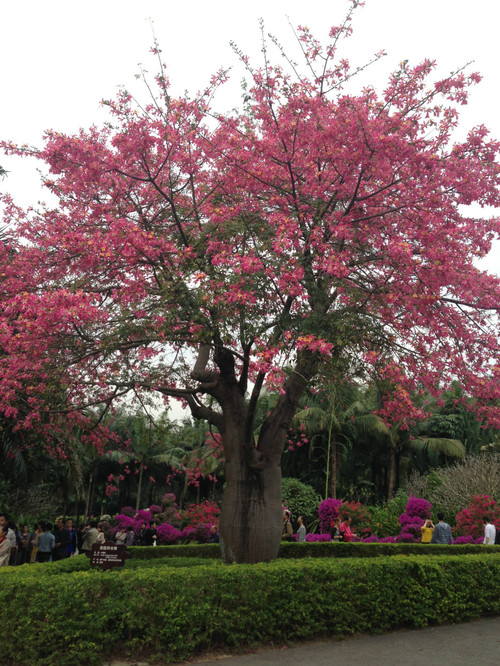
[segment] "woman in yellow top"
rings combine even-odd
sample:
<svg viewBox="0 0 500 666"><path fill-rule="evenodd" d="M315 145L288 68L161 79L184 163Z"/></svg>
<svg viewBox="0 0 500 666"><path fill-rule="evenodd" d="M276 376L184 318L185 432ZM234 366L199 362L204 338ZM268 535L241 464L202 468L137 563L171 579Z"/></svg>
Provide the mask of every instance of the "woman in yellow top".
<svg viewBox="0 0 500 666"><path fill-rule="evenodd" d="M422 536L421 543L430 543L433 533L434 529L434 525L430 519L427 519L424 524L421 528Z"/></svg>
<svg viewBox="0 0 500 666"><path fill-rule="evenodd" d="M30 558L30 563L34 563L37 559L38 545L38 539L40 535L44 532L41 527L41 523L39 523L34 526L34 530L31 535L31 542L32 548Z"/></svg>

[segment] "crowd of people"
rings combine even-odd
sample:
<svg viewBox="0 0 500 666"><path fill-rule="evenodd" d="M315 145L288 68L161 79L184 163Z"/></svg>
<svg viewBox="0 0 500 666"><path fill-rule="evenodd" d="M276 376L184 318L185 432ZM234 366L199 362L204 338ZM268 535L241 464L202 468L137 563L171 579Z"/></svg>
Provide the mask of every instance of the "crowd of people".
<svg viewBox="0 0 500 666"><path fill-rule="evenodd" d="M440 512L437 516L439 521L436 526L430 519L425 520L424 524L421 528L422 536L421 543L428 543L448 545L454 544L450 525L444 521L444 514ZM346 512L339 517L331 522L330 531L332 541L340 541L349 542L357 540L359 536L352 530L352 519ZM291 519L291 513L287 510L283 510L282 540L289 541L306 542L306 528L302 516L297 516L298 529L294 535ZM483 519L484 527L484 535L483 544L488 545L492 545L496 543L496 529L491 517L485 515Z"/></svg>
<svg viewBox="0 0 500 666"><path fill-rule="evenodd" d="M331 522L331 536L333 541L352 541L357 538L357 534L352 531L352 524L350 515L346 513ZM297 517L298 529L294 535L291 519L291 513L287 510L283 510L282 540L289 541L305 542L307 532L302 515Z"/></svg>
<svg viewBox="0 0 500 666"><path fill-rule="evenodd" d="M125 546L156 546L158 539L157 524L154 520L148 524L144 521L136 531L130 526L104 532L104 525L93 520L74 529L72 519L57 518L55 525L42 521L34 525L31 531L26 523L21 528L12 521L6 513L0 513L0 566L15 565L37 562L57 561L91 550L94 544L112 540ZM444 520L444 514L439 513L437 526L428 518L422 527L422 543L453 544L451 527ZM357 533L353 532L351 517L346 513L331 522L331 540L350 542L358 539ZM290 512L285 510L283 514L282 539L291 541L306 542L306 529L302 516L297 517L298 529L294 535ZM496 528L490 517L485 516L483 521L485 528L483 544L494 544L496 540ZM217 527L212 525L208 539L209 543L219 543L219 535Z"/></svg>
<svg viewBox="0 0 500 666"><path fill-rule="evenodd" d="M158 539L156 520L149 523L143 522L135 532L132 527L117 529L106 529L107 525L93 520L74 528L72 519L57 519L55 524L41 521L33 526L32 531L27 524L20 527L13 522L6 513L0 513L0 566L15 565L37 562L57 561L91 550L94 543L103 543L110 540L126 546L155 546ZM209 542L219 543L219 534L215 524L210 531Z"/></svg>

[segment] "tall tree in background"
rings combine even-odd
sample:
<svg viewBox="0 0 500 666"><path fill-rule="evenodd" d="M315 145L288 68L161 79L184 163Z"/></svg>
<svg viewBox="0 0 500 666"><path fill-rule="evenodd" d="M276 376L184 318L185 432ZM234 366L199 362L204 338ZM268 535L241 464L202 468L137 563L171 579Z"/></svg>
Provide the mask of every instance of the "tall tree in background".
<svg viewBox="0 0 500 666"><path fill-rule="evenodd" d="M195 418L206 419L221 435L226 462L226 489L221 518L223 559L252 562L275 558L279 549L281 521L280 460L287 433L304 390L326 363L340 375L379 376L392 385L379 416L403 427L420 414L410 406L409 390L422 385L436 394L456 378L476 396L479 416L499 424L499 409L491 401L500 396L497 320L500 280L477 269L473 261L487 253L498 230L498 220L470 218L464 205L499 205L498 145L480 125L462 142L450 141L457 122L457 105L466 104L468 88L481 77L461 72L433 81L434 63L400 64L380 96L369 86L356 96L341 89L351 76L348 63L336 54L340 39L351 32L351 11L342 26L332 28L325 48L303 27L297 33L305 63L305 74L290 60L288 72L270 63L264 40L264 67L253 70L243 55L250 80L243 111L221 116L210 109L213 91L228 78L221 71L206 91L195 99L171 97L163 68L158 78L159 96L141 108L125 90L109 104L111 122L70 137L49 131L43 150L6 147L10 152L35 154L50 167L45 184L59 200L57 207L23 212L6 199L7 220L16 223L22 249L6 269L0 324L0 410L16 415L16 397L22 385L30 408L24 424L33 426L44 410L44 395L54 376L64 389L64 409L74 409L74 422L85 405L118 401L123 394L154 392L184 401ZM261 426L256 443L253 426L258 398L266 384L281 395Z"/></svg>

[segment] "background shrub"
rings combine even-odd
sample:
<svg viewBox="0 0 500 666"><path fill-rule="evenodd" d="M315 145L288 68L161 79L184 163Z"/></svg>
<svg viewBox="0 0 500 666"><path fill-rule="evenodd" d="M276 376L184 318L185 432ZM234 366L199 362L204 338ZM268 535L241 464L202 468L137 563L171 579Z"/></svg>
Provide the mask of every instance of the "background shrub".
<svg viewBox="0 0 500 666"><path fill-rule="evenodd" d="M483 453L478 455L470 456L449 466L433 470L429 475L413 474L407 485L407 490L416 495L424 497L434 504L435 509L444 511L448 521L469 504L472 497L479 495L488 495L494 497L500 497L500 453Z"/></svg>
<svg viewBox="0 0 500 666"><path fill-rule="evenodd" d="M458 536L469 537L473 540L482 539L484 532L483 516L488 516L494 523L497 529L500 529L500 505L490 496L482 495L472 497L467 507L458 513L456 517L456 526L453 532Z"/></svg>
<svg viewBox="0 0 500 666"><path fill-rule="evenodd" d="M399 522L399 517L404 511L409 498L407 493L399 490L395 497L382 506L370 507L372 517L370 527L373 534L380 538L391 537L399 533L401 526Z"/></svg>
<svg viewBox="0 0 500 666"><path fill-rule="evenodd" d="M320 497L313 487L302 482L294 478L282 478L282 499L283 503L292 514L294 521L300 514L303 518L305 523L308 528L318 517L318 505L320 501Z"/></svg>

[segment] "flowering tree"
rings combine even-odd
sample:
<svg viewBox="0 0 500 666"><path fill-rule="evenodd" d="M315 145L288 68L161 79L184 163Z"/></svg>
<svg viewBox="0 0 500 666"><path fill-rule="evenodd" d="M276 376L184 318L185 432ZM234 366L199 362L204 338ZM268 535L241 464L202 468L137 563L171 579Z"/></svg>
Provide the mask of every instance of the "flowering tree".
<svg viewBox="0 0 500 666"><path fill-rule="evenodd" d="M159 96L141 108L125 90L109 105L110 122L69 137L50 130L42 150L5 145L8 152L34 154L47 164L51 173L44 183L58 199L58 206L23 212L5 198L7 221L15 222L20 251L5 265L0 330L0 410L29 426L46 422L45 397L57 384L71 420L81 419L85 405L113 403L124 395L152 392L184 401L196 419L205 419L220 432L226 463L227 486L221 516L221 539L224 559L252 562L274 558L279 550L281 522L280 457L290 424L306 386L326 367L362 377L375 372L392 387L379 413L404 425L414 415L409 390L423 385L435 393L456 377L476 395L480 415L499 425L499 410L490 400L499 397L498 332L494 317L500 301L500 280L475 268L473 261L487 253L499 227L497 219L471 219L465 207L470 204L499 205L498 145L483 126L472 129L465 141L452 143L451 135L457 123L457 105L466 103L469 86L481 77L463 72L432 82L434 63L427 60L414 67L402 62L380 96L369 86L356 96L341 89L351 76L348 62L336 56L340 38L350 33L351 11L342 27L331 28L330 42L323 48L305 27L298 34L308 74L303 74L290 60L290 73L270 64L266 48L264 68L252 69L244 57L251 80L243 111L221 116L209 108L214 89L227 78L222 71L197 99L171 97L163 68L158 78ZM259 396L265 384L280 390L280 396L254 440L253 423Z"/></svg>
<svg viewBox="0 0 500 666"><path fill-rule="evenodd" d="M484 527L483 518L486 516L490 518L497 529L500 529L500 506L491 496L485 495L475 495L469 501L468 506L459 511L456 517L456 522L455 533L460 537L472 537L472 539L480 539L484 534Z"/></svg>

